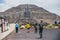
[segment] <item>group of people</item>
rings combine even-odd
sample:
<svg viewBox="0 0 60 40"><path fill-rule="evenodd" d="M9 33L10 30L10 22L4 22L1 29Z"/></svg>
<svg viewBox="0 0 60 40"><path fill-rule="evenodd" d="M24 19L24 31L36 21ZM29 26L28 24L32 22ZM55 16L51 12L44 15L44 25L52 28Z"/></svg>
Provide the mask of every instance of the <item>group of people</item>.
<svg viewBox="0 0 60 40"><path fill-rule="evenodd" d="M0 22L1 32L4 32L8 30L9 28L8 26L9 22L8 24L8 19L0 19Z"/></svg>
<svg viewBox="0 0 60 40"><path fill-rule="evenodd" d="M36 29L39 29L39 34L41 39L42 38L43 28L44 24L42 20L41 21L38 25L38 23L35 23L34 28L35 28L35 32L36 34L38 30ZM38 26L40 27L37 27Z"/></svg>
<svg viewBox="0 0 60 40"><path fill-rule="evenodd" d="M43 28L44 24L42 20L41 21L39 24L37 23L34 24L34 27L35 31L33 32L37 33L38 30L37 29L39 28L39 32L40 38L42 38ZM24 26L28 29L28 33L31 27L29 23L28 23ZM17 22L15 26L16 26L16 33L18 33L19 24ZM38 25L39 27L37 27Z"/></svg>

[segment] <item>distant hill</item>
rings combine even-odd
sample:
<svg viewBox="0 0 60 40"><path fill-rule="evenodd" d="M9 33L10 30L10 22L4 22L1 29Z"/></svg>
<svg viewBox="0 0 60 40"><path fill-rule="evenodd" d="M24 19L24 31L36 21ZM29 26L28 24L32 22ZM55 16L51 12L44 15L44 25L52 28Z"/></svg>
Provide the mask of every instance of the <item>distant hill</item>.
<svg viewBox="0 0 60 40"><path fill-rule="evenodd" d="M23 15L25 11L25 9L27 6L28 5L28 8L32 18L38 21L38 22L42 19L47 22L50 23L51 23L57 19L60 20L60 16L57 15L48 11L41 7L35 6L37 5L28 4L22 4L24 5L20 5L16 7L13 7L9 9L2 13L0 13L0 16L3 16L1 15L9 17L11 22L15 22L16 20L20 18L24 18L24 15Z"/></svg>

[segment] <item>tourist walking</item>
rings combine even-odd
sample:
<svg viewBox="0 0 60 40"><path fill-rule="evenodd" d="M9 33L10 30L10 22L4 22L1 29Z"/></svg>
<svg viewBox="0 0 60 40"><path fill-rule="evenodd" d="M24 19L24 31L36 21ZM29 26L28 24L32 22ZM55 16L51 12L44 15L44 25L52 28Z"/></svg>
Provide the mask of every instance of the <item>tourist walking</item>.
<svg viewBox="0 0 60 40"><path fill-rule="evenodd" d="M34 29L35 31L33 32L37 33L37 25L39 24L35 23L34 25Z"/></svg>
<svg viewBox="0 0 60 40"><path fill-rule="evenodd" d="M16 30L16 33L18 33L19 24L17 22L15 26Z"/></svg>
<svg viewBox="0 0 60 40"><path fill-rule="evenodd" d="M27 27L28 31L27 31L29 34L31 26L28 22L25 26L26 29Z"/></svg>
<svg viewBox="0 0 60 40"><path fill-rule="evenodd" d="M42 38L43 28L44 24L42 20L41 21L39 25L39 32L40 38Z"/></svg>

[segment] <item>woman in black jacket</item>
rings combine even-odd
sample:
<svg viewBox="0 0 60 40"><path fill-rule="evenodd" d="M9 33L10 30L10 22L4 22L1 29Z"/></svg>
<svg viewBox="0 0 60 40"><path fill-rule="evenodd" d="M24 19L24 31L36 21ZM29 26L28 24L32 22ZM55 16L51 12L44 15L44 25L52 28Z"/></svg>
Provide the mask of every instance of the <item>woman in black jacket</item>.
<svg viewBox="0 0 60 40"><path fill-rule="evenodd" d="M42 20L41 21L39 25L39 32L40 38L42 38L43 28L44 24Z"/></svg>

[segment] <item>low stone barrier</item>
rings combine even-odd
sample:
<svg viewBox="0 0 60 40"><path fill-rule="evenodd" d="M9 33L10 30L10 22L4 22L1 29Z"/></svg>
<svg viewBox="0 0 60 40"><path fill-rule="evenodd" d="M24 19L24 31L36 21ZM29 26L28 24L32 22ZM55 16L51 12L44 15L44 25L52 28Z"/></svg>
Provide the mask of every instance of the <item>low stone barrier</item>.
<svg viewBox="0 0 60 40"><path fill-rule="evenodd" d="M10 25L8 31L6 31L2 33L0 33L0 40L2 40L3 39L15 30L15 24L13 23L11 24Z"/></svg>

